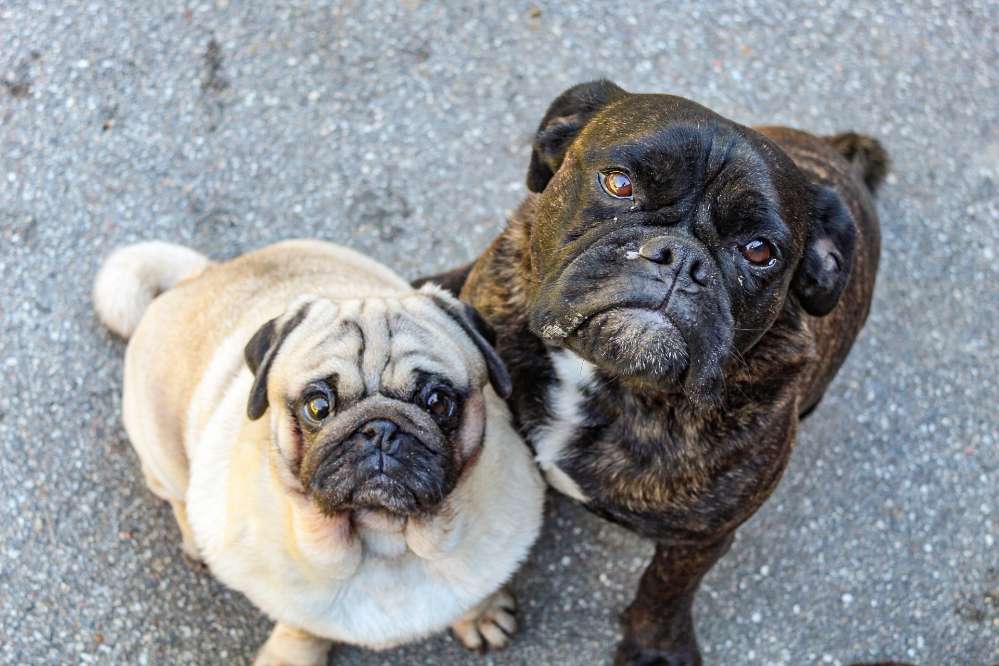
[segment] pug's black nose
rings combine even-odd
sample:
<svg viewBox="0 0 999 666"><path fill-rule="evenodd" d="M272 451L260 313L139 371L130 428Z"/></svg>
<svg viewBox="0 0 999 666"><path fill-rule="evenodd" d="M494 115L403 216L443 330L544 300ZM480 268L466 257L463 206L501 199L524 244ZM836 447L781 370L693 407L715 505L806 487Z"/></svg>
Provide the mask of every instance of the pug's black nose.
<svg viewBox="0 0 999 666"><path fill-rule="evenodd" d="M400 447L401 440L398 425L386 419L375 419L364 424L357 431L363 438L365 448L376 448L389 455L393 455L397 453Z"/></svg>

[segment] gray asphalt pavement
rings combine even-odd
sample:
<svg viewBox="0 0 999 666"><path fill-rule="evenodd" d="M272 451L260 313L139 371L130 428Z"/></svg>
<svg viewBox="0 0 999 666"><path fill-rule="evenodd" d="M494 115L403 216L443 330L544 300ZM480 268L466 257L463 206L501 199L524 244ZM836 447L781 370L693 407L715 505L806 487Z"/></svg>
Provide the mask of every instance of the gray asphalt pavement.
<svg viewBox="0 0 999 666"><path fill-rule="evenodd" d="M822 2L811 8L775 0L732 3L490 3L463 7L410 0L382 3L153 2L0 0L0 662L7 664L244 664L267 635L270 623L242 597L185 565L170 511L146 490L119 420L123 345L97 325L88 295L100 258L120 244L155 238L187 243L219 259L286 237L317 236L367 251L411 277L468 260L484 247L522 196L531 135L549 101L570 84L607 75L630 90L682 93L744 123L784 123L819 132L855 129L882 138L896 164L879 201L884 237L882 267L871 318L838 379L800 433L798 449L776 495L741 531L729 556L708 576L696 612L708 664L841 664L890 656L930 666L999 663L999 270L999 5L993 1ZM604 664L617 639L617 624L651 546L562 500L551 501L545 533L517 583L525 628L510 651L484 657L466 654L446 635L384 654L339 648L335 664Z"/></svg>

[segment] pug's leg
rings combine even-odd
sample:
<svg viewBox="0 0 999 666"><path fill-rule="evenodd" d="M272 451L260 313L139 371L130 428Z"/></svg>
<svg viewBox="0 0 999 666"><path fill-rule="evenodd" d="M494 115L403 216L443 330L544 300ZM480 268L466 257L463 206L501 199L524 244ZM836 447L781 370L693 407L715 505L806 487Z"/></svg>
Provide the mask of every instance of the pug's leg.
<svg viewBox="0 0 999 666"><path fill-rule="evenodd" d="M641 578L635 599L622 615L625 636L618 647L614 666L635 666L647 664L664 664L670 666L700 666L702 662L693 625L692 606L696 592L703 577L732 544L733 532L707 545L677 547L657 545L653 559Z"/></svg>
<svg viewBox="0 0 999 666"><path fill-rule="evenodd" d="M188 520L185 501L172 498L170 493L165 486L147 465L143 464L142 470L147 486L154 494L170 503L182 538L182 550L185 556L195 568L203 568L204 564L195 542Z"/></svg>
<svg viewBox="0 0 999 666"><path fill-rule="evenodd" d="M314 636L302 630L278 622L273 630L270 636L258 653L252 666L326 666L328 653L332 645L332 641Z"/></svg>
<svg viewBox="0 0 999 666"><path fill-rule="evenodd" d="M186 503L178 500L169 500L182 537L182 549L184 554L195 567L203 566L203 560L194 540L193 533L189 524L186 509Z"/></svg>
<svg viewBox="0 0 999 666"><path fill-rule="evenodd" d="M516 611L517 606L515 597L506 588L502 588L471 609L451 625L452 632L460 643L467 649L483 652L487 649L497 650L507 647L513 635L517 630Z"/></svg>

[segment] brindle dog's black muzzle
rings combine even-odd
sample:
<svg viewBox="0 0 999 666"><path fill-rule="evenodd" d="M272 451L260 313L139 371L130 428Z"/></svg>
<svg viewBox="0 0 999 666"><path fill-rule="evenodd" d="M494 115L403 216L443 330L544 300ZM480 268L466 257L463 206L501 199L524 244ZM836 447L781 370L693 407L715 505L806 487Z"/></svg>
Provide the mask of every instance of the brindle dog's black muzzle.
<svg viewBox="0 0 999 666"><path fill-rule="evenodd" d="M611 233L575 257L549 286L541 290L543 298L531 315L532 331L552 343L565 346L611 373L663 388L677 387L697 402L715 400L720 390L724 366L731 352L733 325L729 298L716 265L703 243L683 232L633 234L628 239Z"/></svg>

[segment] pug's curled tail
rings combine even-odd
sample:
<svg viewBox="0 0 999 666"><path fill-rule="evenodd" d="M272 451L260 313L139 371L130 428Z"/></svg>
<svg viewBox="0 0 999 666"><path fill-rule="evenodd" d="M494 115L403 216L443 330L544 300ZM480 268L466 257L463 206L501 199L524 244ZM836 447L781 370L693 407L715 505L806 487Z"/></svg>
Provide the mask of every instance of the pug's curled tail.
<svg viewBox="0 0 999 666"><path fill-rule="evenodd" d="M156 296L172 287L182 280L199 274L211 263L207 257L193 250L179 245L157 241L134 244L117 249L105 260L96 277L93 292L93 299L99 318L110 330L123 338L128 339L136 329L145 311Z"/></svg>
<svg viewBox="0 0 999 666"><path fill-rule="evenodd" d="M848 132L830 136L824 138L857 169L871 193L875 194L889 171L890 165L890 158L880 142L871 137L853 132Z"/></svg>

